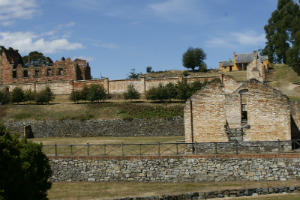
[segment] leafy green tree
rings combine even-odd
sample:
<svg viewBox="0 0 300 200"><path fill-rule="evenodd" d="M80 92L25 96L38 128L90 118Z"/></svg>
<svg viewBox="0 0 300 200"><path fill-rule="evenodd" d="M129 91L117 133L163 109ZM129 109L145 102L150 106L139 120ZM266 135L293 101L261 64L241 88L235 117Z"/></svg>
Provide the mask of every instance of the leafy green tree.
<svg viewBox="0 0 300 200"><path fill-rule="evenodd" d="M81 91L72 91L70 95L70 101L71 99L74 103L78 103L79 100L80 102L81 98Z"/></svg>
<svg viewBox="0 0 300 200"><path fill-rule="evenodd" d="M191 68L193 72L197 66L198 68L199 66L199 71L205 71L206 67L204 60L206 59L206 55L204 51L200 48L189 48L183 55L183 60L182 58L183 64L183 66L187 68Z"/></svg>
<svg viewBox="0 0 300 200"><path fill-rule="evenodd" d="M35 98L35 93L33 92L29 89L30 90L25 90L24 95L24 101L33 101Z"/></svg>
<svg viewBox="0 0 300 200"><path fill-rule="evenodd" d="M24 63L30 63L32 61L43 61L44 63L51 64L53 63L52 59L49 57L44 56L43 53L37 51L33 51L31 52L26 56L25 56L22 58Z"/></svg>
<svg viewBox="0 0 300 200"><path fill-rule="evenodd" d="M176 85L177 93L177 99L185 100L189 98L192 94L191 88L189 84L185 81L180 81L182 82L178 82Z"/></svg>
<svg viewBox="0 0 300 200"><path fill-rule="evenodd" d="M172 83L168 83L165 87L165 91L167 99L176 99L177 95L177 91L176 86Z"/></svg>
<svg viewBox="0 0 300 200"><path fill-rule="evenodd" d="M80 99L84 100L88 100L88 96L90 88L88 86L84 86L80 92Z"/></svg>
<svg viewBox="0 0 300 200"><path fill-rule="evenodd" d="M140 93L135 89L133 85L128 85L127 92L124 93L124 98L127 99L139 99L140 97Z"/></svg>
<svg viewBox="0 0 300 200"><path fill-rule="evenodd" d="M147 66L146 68L146 72L149 73L153 72L152 71L152 67L151 66Z"/></svg>
<svg viewBox="0 0 300 200"><path fill-rule="evenodd" d="M33 143L25 140L19 140L17 136L13 136L0 124L0 199L8 200L13 199L36 200L47 200L47 190L51 188L51 183L49 179L52 173L48 158L42 151L42 145Z"/></svg>
<svg viewBox="0 0 300 200"><path fill-rule="evenodd" d="M300 71L300 25L300 7L297 3L292 0L278 0L277 9L273 12L271 17L268 21L268 24L264 27L266 34L266 38L267 40L266 45L262 52L264 55L268 55L270 62L277 63L286 63L293 67L293 68L299 75Z"/></svg>
<svg viewBox="0 0 300 200"><path fill-rule="evenodd" d="M135 68L132 68L129 74L128 78L131 79L137 79L143 74L141 73L136 73Z"/></svg>
<svg viewBox="0 0 300 200"><path fill-rule="evenodd" d="M100 102L98 101L102 100L106 99L107 95L106 96L106 92L103 86L102 85L98 85L94 84L96 85L91 85L89 88L88 96L88 100L91 102L96 102L94 101Z"/></svg>
<svg viewBox="0 0 300 200"><path fill-rule="evenodd" d="M8 104L10 101L10 93L8 88L4 88L1 92L0 90L0 103L3 104Z"/></svg>
<svg viewBox="0 0 300 200"><path fill-rule="evenodd" d="M24 97L24 93L22 89L18 87L15 87L12 92L11 95L11 101L14 103L18 103L23 102L25 98Z"/></svg>
<svg viewBox="0 0 300 200"><path fill-rule="evenodd" d="M49 87L46 87L45 89L39 92L35 95L35 100L37 104L42 104L47 103L48 105L50 101L54 100L54 95Z"/></svg>

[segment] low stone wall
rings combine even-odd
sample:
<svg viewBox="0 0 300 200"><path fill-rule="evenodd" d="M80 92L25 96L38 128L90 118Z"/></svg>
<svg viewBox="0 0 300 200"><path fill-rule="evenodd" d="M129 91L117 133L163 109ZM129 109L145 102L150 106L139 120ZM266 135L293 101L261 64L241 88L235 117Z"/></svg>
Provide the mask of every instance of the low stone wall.
<svg viewBox="0 0 300 200"><path fill-rule="evenodd" d="M50 162L52 167L53 173L51 180L55 182L60 181L127 181L150 182L177 182L226 181L256 181L279 180L283 181L291 179L300 179L300 162L298 154L293 157L286 155L279 157L272 157L268 154L265 158L261 156L244 157L240 156L228 158L219 158L215 156L210 158L200 157L172 157L158 158L152 157L137 159L115 159L111 158L103 159L94 159L88 158L84 159L74 158L51 158Z"/></svg>
<svg viewBox="0 0 300 200"><path fill-rule="evenodd" d="M43 121L35 120L13 121L6 121L2 123L13 132L17 132L23 134L25 124L26 125L31 125L34 137L71 137L94 136L121 136L119 137L128 136L180 136L184 134L183 123L183 118L175 118L171 119L143 119L121 120L122 119L114 120L86 120L82 121L78 120L49 120Z"/></svg>
<svg viewBox="0 0 300 200"><path fill-rule="evenodd" d="M221 198L230 197L234 198L235 197L258 196L259 195L265 195L279 193L299 193L300 191L300 187L298 186L291 186L287 187L279 187L257 188L241 189L227 190L220 191L202 192L194 192L176 195L160 195L156 196L140 197L128 197L117 199L114 200L167 200L165 199L172 200L179 200L177 199L184 200L206 199Z"/></svg>

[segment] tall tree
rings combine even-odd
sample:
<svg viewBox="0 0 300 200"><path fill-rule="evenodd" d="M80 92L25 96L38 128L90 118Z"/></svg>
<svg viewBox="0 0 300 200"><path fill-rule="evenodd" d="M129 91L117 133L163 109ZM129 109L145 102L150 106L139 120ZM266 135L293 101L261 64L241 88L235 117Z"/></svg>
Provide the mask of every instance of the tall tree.
<svg viewBox="0 0 300 200"><path fill-rule="evenodd" d="M199 68L200 71L204 71L206 70L206 66L204 62L205 58L206 60L206 55L202 49L200 48L189 48L183 55L183 60L182 58L183 64L183 66L187 68L191 68L194 71L196 67L200 67Z"/></svg>
<svg viewBox="0 0 300 200"><path fill-rule="evenodd" d="M266 38L267 40L266 45L263 51L263 54L268 55L270 61L276 63L286 63L293 67L294 70L298 73L300 73L300 36L300 6L299 8L300 0L298 4L292 0L278 0L277 9L273 12L271 17L268 21L268 24L264 27L266 34Z"/></svg>

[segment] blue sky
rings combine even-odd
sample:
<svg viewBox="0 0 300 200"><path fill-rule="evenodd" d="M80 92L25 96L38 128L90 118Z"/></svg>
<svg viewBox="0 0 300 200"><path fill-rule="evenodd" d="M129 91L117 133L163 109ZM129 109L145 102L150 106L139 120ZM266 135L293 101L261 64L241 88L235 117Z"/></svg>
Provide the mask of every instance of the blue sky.
<svg viewBox="0 0 300 200"><path fill-rule="evenodd" d="M242 53L249 53L256 49L263 48L265 44L264 26L276 8L277 0L13 0L0 0L0 45L16 47L21 54L25 55L34 50L40 51L54 60L60 59L61 57L82 58L88 60L92 69L92 77L97 78L102 76L111 79L122 79L128 76L130 69L135 68L137 72L145 72L146 66L152 66L154 71L176 69L181 70L185 69L182 65L182 54L190 47L198 47L203 49L207 55L206 62L209 68L218 68L218 62L232 57L233 52Z"/></svg>

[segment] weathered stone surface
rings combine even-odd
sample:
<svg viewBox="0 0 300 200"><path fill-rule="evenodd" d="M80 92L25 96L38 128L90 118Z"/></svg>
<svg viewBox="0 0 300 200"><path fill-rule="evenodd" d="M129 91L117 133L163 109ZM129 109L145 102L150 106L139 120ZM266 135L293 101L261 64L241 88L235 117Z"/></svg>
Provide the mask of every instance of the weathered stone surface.
<svg viewBox="0 0 300 200"><path fill-rule="evenodd" d="M178 136L183 135L183 119L179 117L180 118L166 119L151 119L115 120L86 120L82 121L78 120L48 120L42 121L36 120L14 121L5 121L4 124L7 128L14 132L18 132L22 135L25 125L31 125L34 137L71 137L94 136L163 136Z"/></svg>
<svg viewBox="0 0 300 200"><path fill-rule="evenodd" d="M190 182L213 181L232 181L247 180L251 181L286 180L300 178L300 160L292 158L271 158L267 159L261 158L238 158L227 159L223 158L174 158L170 159L165 158L161 159L122 160L91 160L69 159L50 159L53 172L52 181L128 181L151 182ZM248 195L255 193L248 191Z"/></svg>
<svg viewBox="0 0 300 200"><path fill-rule="evenodd" d="M288 97L284 95L279 91L265 84L253 79L243 83L236 82L229 77L222 76L221 80L212 82L199 91L194 94L186 103L184 110L185 142L226 142L231 140L250 141L266 141L291 140L291 111ZM245 121L243 116L247 116Z"/></svg>

